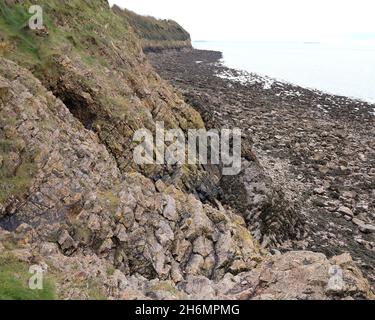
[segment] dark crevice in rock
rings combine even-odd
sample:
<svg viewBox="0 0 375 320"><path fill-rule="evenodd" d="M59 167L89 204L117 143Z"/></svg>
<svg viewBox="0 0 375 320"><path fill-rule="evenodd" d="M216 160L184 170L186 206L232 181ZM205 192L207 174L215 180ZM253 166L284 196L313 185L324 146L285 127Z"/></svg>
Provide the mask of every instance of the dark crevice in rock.
<svg viewBox="0 0 375 320"><path fill-rule="evenodd" d="M114 159L118 169L123 173L128 163L124 164L118 159L118 155L113 150L108 141L108 139L122 124L117 121L115 121L105 114L105 110L101 110L100 106L97 106L95 101L89 93L81 92L77 89L73 90L68 90L64 84L60 82L58 85L52 85L47 83L46 87L52 89L53 94L62 101L76 119L88 130L95 132L98 136L100 142L104 145L108 152ZM95 122L100 120L110 125L108 127L108 132L98 132L95 128Z"/></svg>
<svg viewBox="0 0 375 320"><path fill-rule="evenodd" d="M87 130L92 130L93 124L98 117L89 109L91 109L85 98L80 95L73 92L56 92L55 90L54 94L61 99L76 119L78 119L84 126Z"/></svg>

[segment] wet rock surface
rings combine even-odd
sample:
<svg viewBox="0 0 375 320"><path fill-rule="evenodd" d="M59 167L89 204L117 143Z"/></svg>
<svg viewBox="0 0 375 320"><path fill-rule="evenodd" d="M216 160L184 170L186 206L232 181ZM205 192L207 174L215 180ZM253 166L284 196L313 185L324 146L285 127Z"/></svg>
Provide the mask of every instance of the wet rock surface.
<svg viewBox="0 0 375 320"><path fill-rule="evenodd" d="M373 231L375 223L375 125L375 106L364 102L307 89L240 71L227 68L220 63L221 53L217 52L193 50L189 52L179 53L152 54L148 56L158 72L183 92L186 101L200 112L208 126L238 127L242 129L244 140L247 141L265 172L271 177L274 185L282 190L285 197L296 209L301 218L305 221L302 240L285 242L280 248L310 249L331 256L349 251L373 283L375 279L374 267L375 263L375 237Z"/></svg>

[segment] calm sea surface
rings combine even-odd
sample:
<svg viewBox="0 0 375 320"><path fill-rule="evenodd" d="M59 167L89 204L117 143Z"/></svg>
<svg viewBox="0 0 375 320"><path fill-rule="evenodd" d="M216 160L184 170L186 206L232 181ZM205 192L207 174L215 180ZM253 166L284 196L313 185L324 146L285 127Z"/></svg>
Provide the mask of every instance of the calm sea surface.
<svg viewBox="0 0 375 320"><path fill-rule="evenodd" d="M317 89L330 93L357 98L375 103L375 43L365 43L361 42L348 44L305 43L283 42L193 42L194 47L198 49L216 50L223 52L225 65L229 67L248 71L282 80L305 87Z"/></svg>

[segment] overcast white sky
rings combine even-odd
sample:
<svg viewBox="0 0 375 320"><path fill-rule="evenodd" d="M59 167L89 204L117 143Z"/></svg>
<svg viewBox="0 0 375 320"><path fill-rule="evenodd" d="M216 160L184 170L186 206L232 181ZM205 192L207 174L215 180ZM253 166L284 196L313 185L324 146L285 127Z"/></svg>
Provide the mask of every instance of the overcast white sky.
<svg viewBox="0 0 375 320"><path fill-rule="evenodd" d="M349 37L354 34L362 34L362 37L370 37L375 40L375 0L370 0L109 0L111 5L115 3L121 7L127 8L141 14L154 16L160 18L170 18L175 20L188 30L192 36L193 40L243 40L280 41L284 40L311 41L339 40L344 37Z"/></svg>

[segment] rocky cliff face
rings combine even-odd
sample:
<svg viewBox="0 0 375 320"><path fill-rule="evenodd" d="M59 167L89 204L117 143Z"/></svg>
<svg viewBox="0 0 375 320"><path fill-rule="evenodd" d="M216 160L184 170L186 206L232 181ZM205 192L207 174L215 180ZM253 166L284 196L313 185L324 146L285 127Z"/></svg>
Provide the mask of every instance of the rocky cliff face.
<svg viewBox="0 0 375 320"><path fill-rule="evenodd" d="M58 298L96 298L127 299L143 297L152 298L276 298L335 298L339 297L372 298L372 293L368 284L348 255L329 260L320 254L297 252L272 257L252 236L254 220L247 219L229 206L224 207L213 190L220 186L216 175L200 166L136 166L132 160L133 134L139 128L154 130L156 121L164 121L167 128L203 128L204 124L198 112L184 102L179 94L156 74L144 55L138 39L133 33L126 18L113 12L105 0L37 1L44 11L45 29L34 31L27 28L27 8L33 1L8 1L1 3L0 30L1 43L0 80L0 277L5 281L14 274L5 268L14 264L14 272L20 273L32 264L41 266L55 289L53 295ZM335 267L343 271L344 277L340 287L332 286L330 270ZM6 297L18 297L19 290L26 291L21 282L18 287L7 288ZM295 284L296 277L302 280Z"/></svg>
<svg viewBox="0 0 375 320"><path fill-rule="evenodd" d="M147 17L139 15L127 9L122 9L115 5L112 9L115 13L124 18L131 26L135 33L140 39L142 46L144 52L155 52L167 50L173 50L190 49L192 48L190 34L185 30L176 22L172 20L161 20L151 17Z"/></svg>

